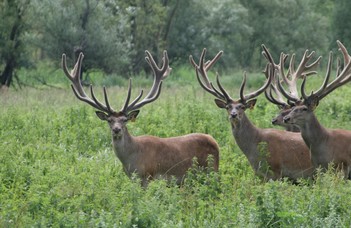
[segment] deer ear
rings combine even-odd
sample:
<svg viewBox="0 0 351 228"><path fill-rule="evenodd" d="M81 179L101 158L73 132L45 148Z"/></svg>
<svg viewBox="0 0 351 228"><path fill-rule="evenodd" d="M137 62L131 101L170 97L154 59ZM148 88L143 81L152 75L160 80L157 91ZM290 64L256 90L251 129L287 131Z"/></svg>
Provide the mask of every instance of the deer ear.
<svg viewBox="0 0 351 228"><path fill-rule="evenodd" d="M136 119L136 118L138 115L140 111L141 110L136 110L131 112L129 113L128 113L127 117L128 121L130 121L134 122Z"/></svg>
<svg viewBox="0 0 351 228"><path fill-rule="evenodd" d="M245 107L246 105L246 109L253 109L257 101L257 99L251 99L253 100L249 100L246 104Z"/></svg>
<svg viewBox="0 0 351 228"><path fill-rule="evenodd" d="M219 99L215 99L215 101L216 105L220 108L226 108L226 103L223 101Z"/></svg>
<svg viewBox="0 0 351 228"><path fill-rule="evenodd" d="M106 121L108 117L108 115L103 112L99 111L96 111L96 115L102 120Z"/></svg>

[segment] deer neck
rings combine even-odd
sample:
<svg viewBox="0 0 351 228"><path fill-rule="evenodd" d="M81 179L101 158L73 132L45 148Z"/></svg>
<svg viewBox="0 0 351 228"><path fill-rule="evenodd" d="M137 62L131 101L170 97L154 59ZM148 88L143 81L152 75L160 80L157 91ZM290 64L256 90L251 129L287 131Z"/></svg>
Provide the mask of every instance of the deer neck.
<svg viewBox="0 0 351 228"><path fill-rule="evenodd" d="M116 155L122 163L124 167L128 167L131 161L131 160L136 152L138 147L133 136L129 134L129 133L126 127L121 135L122 136L117 138L113 136L112 138L113 148L114 146L114 151Z"/></svg>
<svg viewBox="0 0 351 228"><path fill-rule="evenodd" d="M320 148L324 148L323 144L328 136L328 132L326 128L321 125L318 120L314 113L310 113L308 117L304 122L304 123L300 125L301 134L303 139L307 145L310 149L312 154L313 154L315 150L320 151L319 147Z"/></svg>
<svg viewBox="0 0 351 228"><path fill-rule="evenodd" d="M290 125L286 127L286 130L290 132L300 132L300 128L295 125Z"/></svg>
<svg viewBox="0 0 351 228"><path fill-rule="evenodd" d="M256 154L256 150L257 144L259 141L260 129L253 125L251 121L248 118L244 112L244 114L241 120L242 121L232 122L231 121L232 131L232 132L237 144L243 152L249 159L257 156Z"/></svg>

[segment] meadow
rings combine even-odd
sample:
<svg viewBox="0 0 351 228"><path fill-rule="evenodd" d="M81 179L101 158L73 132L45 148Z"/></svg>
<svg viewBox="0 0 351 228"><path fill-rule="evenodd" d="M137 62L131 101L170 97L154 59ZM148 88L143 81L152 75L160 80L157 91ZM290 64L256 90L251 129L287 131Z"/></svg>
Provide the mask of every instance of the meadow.
<svg viewBox="0 0 351 228"><path fill-rule="evenodd" d="M51 70L36 72L21 72L21 78L28 86L37 84L30 79L33 74L44 78L50 84L54 84L55 88L45 86L27 87L17 90L11 89L5 94L0 94L0 227L268 227L351 227L351 182L343 180L338 173L331 170L326 173L318 173L314 181L301 179L299 184L293 184L287 180L275 181L263 180L255 176L246 158L235 143L225 111L218 108L213 101L213 97L201 90L195 78L193 71L187 68L175 69L165 82L160 98L152 104L143 107L136 121L127 125L132 135L153 135L161 137L177 136L197 132L207 133L215 138L220 146L220 167L218 173L202 173L190 172L182 188L161 180L151 182L146 190L141 188L138 178L129 179L122 170L122 166L112 150L111 137L107 124L97 118L92 108L77 100L69 87L68 81L60 70ZM320 120L326 127L351 129L351 103L347 97L351 92L351 86L347 85L331 94L321 102L316 113ZM95 86L95 90L101 97L102 91L101 85L119 85L108 87L110 101L117 110L122 106L126 93L127 80L119 77L107 77L92 71L90 79ZM270 122L278 110L261 95L254 109L246 112L254 124L263 128L273 127ZM222 76L222 83L233 97L237 97L242 75L239 71L234 74L226 74ZM152 79L142 75L133 78L134 86L133 91L134 97L141 88L150 88ZM264 75L248 73L248 88L258 88L263 82ZM309 80L310 87L318 86L322 77Z"/></svg>

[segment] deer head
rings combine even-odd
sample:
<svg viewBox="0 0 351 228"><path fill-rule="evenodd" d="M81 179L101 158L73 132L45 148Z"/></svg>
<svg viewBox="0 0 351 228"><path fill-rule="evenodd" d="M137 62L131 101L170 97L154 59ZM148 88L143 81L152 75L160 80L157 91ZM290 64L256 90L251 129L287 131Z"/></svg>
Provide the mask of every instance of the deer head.
<svg viewBox="0 0 351 228"><path fill-rule="evenodd" d="M330 51L329 56L326 74L324 81L321 87L315 92L311 91L310 95L307 95L305 90L306 80L305 76L301 85L301 92L302 98L298 99L291 99L288 94L280 84L278 81L279 86L285 97L289 99L295 103L295 106L288 115L283 118L285 123L302 125L307 120L313 115L313 112L318 105L321 100L337 88L345 84L351 80L351 58L346 49L344 45L340 41L336 41L343 56L344 62L344 67L345 68L341 69L341 65L339 59L337 66L335 79L329 83L332 67L333 55Z"/></svg>
<svg viewBox="0 0 351 228"><path fill-rule="evenodd" d="M244 72L243 80L240 89L240 97L236 99L231 98L221 84L219 80L218 72L216 76L216 81L218 88L214 87L213 83L208 80L207 72L212 65L219 59L223 52L221 51L210 61L205 62L206 49L204 49L200 57L199 64L196 64L192 56L190 56L190 61L196 70L197 79L199 83L203 89L216 97L215 102L218 107L222 108L227 110L230 121L235 125L242 120L245 110L252 109L255 105L257 100L256 97L266 90L266 88L270 85L273 75L274 68L271 64L267 64L264 72L265 72L267 80L263 86L257 90L251 93L245 95L244 90L246 83L246 72Z"/></svg>
<svg viewBox="0 0 351 228"><path fill-rule="evenodd" d="M91 99L85 92L81 84L80 77L82 61L84 57L83 53L80 53L77 61L72 71L70 73L67 68L66 57L65 53L62 56L62 64L63 70L68 79L72 82L72 89L77 98L82 101L97 109L96 114L100 119L108 122L114 139L119 139L125 133L127 122L135 120L139 113L139 109L145 105L154 101L159 97L161 90L162 82L169 74L171 70L169 66L169 61L166 50L163 53L163 64L161 68L158 67L149 51L145 51L146 55L145 59L152 69L154 75L154 79L152 87L147 95L140 101L143 94L143 90L141 90L140 94L130 103L132 81L130 78L129 83L127 97L124 104L120 110L121 111L115 111L110 105L105 86L103 89L105 104L101 103L96 97L91 84L90 87Z"/></svg>
<svg viewBox="0 0 351 228"><path fill-rule="evenodd" d="M284 122L284 117L289 114L292 109L295 105L295 102L299 100L299 96L297 86L297 81L311 75L315 75L317 72L312 69L319 65L321 59L320 55L313 63L309 64L308 63L316 53L312 51L310 54L308 50L306 50L296 70L295 67L295 54L292 54L289 64L288 72L285 72L284 67L285 63L289 56L283 53L280 54L280 59L279 64L275 63L272 56L266 47L263 44L263 50L262 55L275 67L274 77L270 85L265 92L265 96L269 101L277 106L280 110L278 115L272 119L272 124L281 126L291 131L298 131L298 128ZM286 100L283 94L284 90L281 89L281 83L283 83L287 86L289 91L285 95L290 98Z"/></svg>

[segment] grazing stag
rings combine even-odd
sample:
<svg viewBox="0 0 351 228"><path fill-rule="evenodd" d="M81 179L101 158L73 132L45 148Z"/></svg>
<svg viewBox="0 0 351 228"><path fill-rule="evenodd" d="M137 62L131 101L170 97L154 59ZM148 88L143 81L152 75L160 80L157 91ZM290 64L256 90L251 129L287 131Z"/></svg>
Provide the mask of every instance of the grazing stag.
<svg viewBox="0 0 351 228"><path fill-rule="evenodd" d="M153 85L150 91L143 100L139 101L144 93L142 89L140 94L130 103L131 91L131 80L129 80L128 94L124 104L120 111L115 111L110 105L105 87L103 89L105 104L101 103L96 97L90 85L91 98L87 96L81 84L79 75L80 75L83 54L81 53L71 73L67 69L65 53L62 57L62 62L63 70L71 82L73 91L77 98L97 109L96 114L101 120L107 121L111 130L113 147L116 155L121 162L125 172L129 177L134 173L141 178L143 186L147 186L149 179L162 178L169 180L174 176L180 185L188 169L192 166L195 157L200 167L207 167L209 157L213 156L213 169L217 172L219 163L219 148L217 142L209 135L195 133L178 137L166 138L160 138L152 136L141 136L135 137L129 134L126 126L127 122L136 118L139 113L139 109L145 105L154 101L159 97L161 90L162 80L166 78L170 72L168 56L165 50L163 54L163 66L159 68L150 53L146 51L146 60L151 67L154 75L154 80Z"/></svg>
<svg viewBox="0 0 351 228"><path fill-rule="evenodd" d="M279 80L278 73L283 81L288 87L291 96L298 98L297 80L318 73L315 71L310 70L315 67L320 63L321 57L320 55L312 64L307 65L308 61L312 58L315 52L308 54L308 50L306 50L299 64L297 69L295 71L295 54L292 54L289 64L289 68L286 74L284 68L285 63L288 57L288 54L281 53L280 57L279 64L275 64L271 55L267 48L263 44L263 51L262 53L269 62L275 66L275 68L278 72L275 76L270 85L265 92L265 96L269 101L277 106L279 110L279 114L272 119L272 124L284 127L288 131L296 132L300 132L300 129L295 125L285 123L283 119L291 110L294 105L294 102L285 101L285 99L279 89L277 80ZM273 94L275 94L275 98Z"/></svg>
<svg viewBox="0 0 351 228"><path fill-rule="evenodd" d="M344 61L344 67L342 70L339 63L336 72L336 77L332 82L328 83L330 78L332 62L332 52L330 52L329 57L326 75L323 84L317 91L307 95L305 91L306 78L304 78L301 88L302 99L297 99L294 97L289 95L279 83L279 86L284 96L291 101L296 103L294 107L289 114L284 117L284 122L297 125L300 128L302 136L306 144L310 148L312 162L315 167L320 167L324 169L328 168L328 164L332 163L344 172L345 178L351 178L351 131L339 129L327 129L320 124L314 112L320 101L335 89L345 84L351 80L351 58L343 44L339 40L337 42L339 49L342 53Z"/></svg>
<svg viewBox="0 0 351 228"><path fill-rule="evenodd" d="M285 177L294 180L300 178L311 177L313 173L313 168L310 161L309 152L300 135L301 134L274 129L261 129L253 125L246 115L245 111L254 107L256 101L256 97L265 91L270 84L275 70L271 64L267 64L265 72L267 79L264 85L259 89L254 92L244 95L244 89L246 82L246 75L244 72L244 77L240 89L240 98L235 100L231 98L220 83L218 73L216 78L218 89L211 83L206 73L223 52L219 52L213 60L205 62L206 48L202 53L198 65L190 55L190 61L195 68L197 78L200 85L204 90L216 97L215 102L218 107L227 110L232 129L232 132L237 144L245 155L256 174L266 179L279 179ZM262 150L265 145L265 151Z"/></svg>

